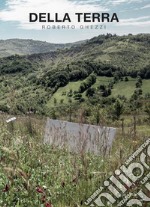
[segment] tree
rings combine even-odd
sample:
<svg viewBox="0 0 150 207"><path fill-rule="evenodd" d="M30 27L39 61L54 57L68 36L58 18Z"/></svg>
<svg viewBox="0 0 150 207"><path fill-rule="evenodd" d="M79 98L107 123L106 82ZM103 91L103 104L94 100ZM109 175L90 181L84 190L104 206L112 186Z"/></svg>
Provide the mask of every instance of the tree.
<svg viewBox="0 0 150 207"><path fill-rule="evenodd" d="M140 88L141 87L141 83L140 82L136 82L136 88Z"/></svg>
<svg viewBox="0 0 150 207"><path fill-rule="evenodd" d="M142 89L139 89L138 93L139 91L139 95L142 95L143 93Z"/></svg>
<svg viewBox="0 0 150 207"><path fill-rule="evenodd" d="M122 101L118 99L117 99L113 107L113 114L114 118L118 120L120 117L124 110L124 105Z"/></svg>
<svg viewBox="0 0 150 207"><path fill-rule="evenodd" d="M96 81L96 76L93 74L92 74L88 77L87 82L89 85L93 85Z"/></svg>
<svg viewBox="0 0 150 207"><path fill-rule="evenodd" d="M80 100L82 98L82 94L78 93L76 93L73 98L75 99L73 100Z"/></svg>
<svg viewBox="0 0 150 207"><path fill-rule="evenodd" d="M150 121L150 102L149 102L145 104L145 112L146 112L148 116L148 120Z"/></svg>
<svg viewBox="0 0 150 207"><path fill-rule="evenodd" d="M111 88L108 88L107 92L108 96L111 95Z"/></svg>
<svg viewBox="0 0 150 207"><path fill-rule="evenodd" d="M86 96L88 97L92 97L94 95L95 91L95 89L93 88L88 88L86 92Z"/></svg>
<svg viewBox="0 0 150 207"><path fill-rule="evenodd" d="M120 76L116 75L114 77L114 83L118 82L119 81L119 77Z"/></svg>
<svg viewBox="0 0 150 207"><path fill-rule="evenodd" d="M99 89L102 91L106 90L106 86L105 85L101 85L100 84Z"/></svg>
<svg viewBox="0 0 150 207"><path fill-rule="evenodd" d="M136 83L136 88L140 88L142 85L142 79L139 75L138 78L138 79Z"/></svg>
<svg viewBox="0 0 150 207"><path fill-rule="evenodd" d="M142 85L142 79L139 75L138 78L137 82L141 83Z"/></svg>
<svg viewBox="0 0 150 207"><path fill-rule="evenodd" d="M60 102L60 104L63 104L64 103L64 99L61 99Z"/></svg>
<svg viewBox="0 0 150 207"><path fill-rule="evenodd" d="M87 86L86 82L82 82L79 88L79 93L83 93L87 88Z"/></svg>
<svg viewBox="0 0 150 207"><path fill-rule="evenodd" d="M53 119L57 119L56 112L55 108L52 108L49 113L50 113L50 117Z"/></svg>
<svg viewBox="0 0 150 207"><path fill-rule="evenodd" d="M129 81L128 77L125 77L125 82Z"/></svg>

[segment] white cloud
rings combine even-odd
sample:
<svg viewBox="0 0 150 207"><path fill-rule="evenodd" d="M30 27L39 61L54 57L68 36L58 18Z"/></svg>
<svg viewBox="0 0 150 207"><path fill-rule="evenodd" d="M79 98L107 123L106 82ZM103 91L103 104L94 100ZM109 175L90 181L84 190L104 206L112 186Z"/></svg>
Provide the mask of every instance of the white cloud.
<svg viewBox="0 0 150 207"><path fill-rule="evenodd" d="M67 23L63 23L63 25L75 25L76 27L80 24L77 23L77 18L74 14L77 12L86 13L98 12L99 13L109 11L109 8L115 7L117 11L117 6L121 4L139 3L143 1L144 0L110 0L103 2L105 1L91 0L79 0L81 1L76 0L72 1L66 0L7 0L7 5L6 9L1 10L0 13L0 20L5 21L13 21L18 22L18 27L22 29L30 29L41 30L42 24L47 25L54 24L52 23L29 23L29 13L51 13L52 16L54 16L54 13L59 13L61 19L64 14L64 13L68 12L71 18L72 22L71 23L65 22ZM138 27L149 26L150 16L146 16L144 17L125 19L120 19L120 22L115 25L119 26L136 26ZM140 8L149 8L150 4L147 5ZM60 25L60 23L55 23L55 25ZM84 23L84 25L89 25L89 23ZM94 23L97 24L97 22Z"/></svg>
<svg viewBox="0 0 150 207"><path fill-rule="evenodd" d="M150 19L150 16L142 16L144 17L132 18L126 19L122 19L121 22L136 22L140 20Z"/></svg>
<svg viewBox="0 0 150 207"><path fill-rule="evenodd" d="M150 26L150 16L142 16L144 17L133 18L125 19L121 19L119 25L117 26L137 26L141 27Z"/></svg>
<svg viewBox="0 0 150 207"><path fill-rule="evenodd" d="M150 4L149 4L147 5L146 5L140 9L145 9L150 8Z"/></svg>
<svg viewBox="0 0 150 207"><path fill-rule="evenodd" d="M112 0L108 1L108 4L111 4L115 6L116 5L124 4L124 3L128 4L135 3L140 3L144 0Z"/></svg>
<svg viewBox="0 0 150 207"><path fill-rule="evenodd" d="M127 0L115 0L110 2L114 5L122 4L123 3L127 3L129 1Z"/></svg>
<svg viewBox="0 0 150 207"><path fill-rule="evenodd" d="M142 22L143 21L139 22L141 21L137 22L127 22L119 25L122 26L135 26L138 27L136 26L141 27L149 27L150 25L150 21L146 21Z"/></svg>
<svg viewBox="0 0 150 207"><path fill-rule="evenodd" d="M79 2L75 1L63 0L55 0L57 1L51 0L7 0L7 9L3 9L0 13L0 20L5 21L17 21L20 28L25 29L41 29L41 23L29 23L29 13L49 13L53 14L55 13L59 13L62 18L64 14L64 13L68 12L70 16L72 21L71 24L77 25L76 16L74 15L76 12L81 13L88 12L86 13L97 12L101 12L108 11L108 9L99 5L99 4L91 0ZM68 22L64 23L68 25Z"/></svg>

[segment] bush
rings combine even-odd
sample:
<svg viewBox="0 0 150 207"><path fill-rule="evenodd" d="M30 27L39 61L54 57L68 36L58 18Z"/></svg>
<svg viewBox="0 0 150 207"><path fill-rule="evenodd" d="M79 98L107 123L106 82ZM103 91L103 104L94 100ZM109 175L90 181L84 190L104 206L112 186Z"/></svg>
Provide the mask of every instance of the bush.
<svg viewBox="0 0 150 207"><path fill-rule="evenodd" d="M95 93L95 88L88 88L86 92L86 96L88 97L92 97Z"/></svg>

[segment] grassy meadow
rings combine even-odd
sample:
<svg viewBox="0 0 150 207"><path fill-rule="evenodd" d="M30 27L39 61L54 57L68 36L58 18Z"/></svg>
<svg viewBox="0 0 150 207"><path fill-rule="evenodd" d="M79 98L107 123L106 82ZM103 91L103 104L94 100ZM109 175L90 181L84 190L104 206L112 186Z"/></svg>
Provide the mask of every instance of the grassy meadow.
<svg viewBox="0 0 150 207"><path fill-rule="evenodd" d="M60 87L53 95L50 100L47 104L48 107L53 107L57 105L68 104L70 99L70 98L68 95L70 91L78 91L81 84L82 83L85 81L83 79L82 81L70 82L65 86L64 87ZM120 95L124 96L128 99L130 99L134 92L136 88L135 86L137 81L137 78L132 78L130 76L128 82L122 81L120 81L115 84L114 85L110 97L117 97ZM102 77L102 76L96 78L96 82L92 85L92 88L99 89L97 88L101 85L105 85L108 86L111 81L113 81L113 78L109 77ZM143 83L141 87L143 95L148 94L149 92L149 80L143 80ZM82 95L82 96L85 100L87 99L86 94L86 90ZM74 102L76 101L71 97L71 101Z"/></svg>
<svg viewBox="0 0 150 207"><path fill-rule="evenodd" d="M103 185L103 181L110 177L119 166L124 163L127 158L137 149L140 144L144 142L150 133L149 126L141 121L146 118L146 116L137 118L136 132L134 128L133 117L131 116L124 117L124 129L122 129L122 121L117 121L112 124L117 127L117 132L116 137L113 143L112 150L108 156L98 156L91 154L86 154L82 153L76 154L67 151L67 149L60 150L53 146L43 145L44 130L46 119L41 117L27 117L17 116L17 120L14 122L6 124L6 119L9 115L1 115L0 128L0 166L0 206L3 207L5 206L10 207L14 206L19 207L23 207L28 206L35 207L74 207L85 206L84 203L87 198L99 187Z"/></svg>

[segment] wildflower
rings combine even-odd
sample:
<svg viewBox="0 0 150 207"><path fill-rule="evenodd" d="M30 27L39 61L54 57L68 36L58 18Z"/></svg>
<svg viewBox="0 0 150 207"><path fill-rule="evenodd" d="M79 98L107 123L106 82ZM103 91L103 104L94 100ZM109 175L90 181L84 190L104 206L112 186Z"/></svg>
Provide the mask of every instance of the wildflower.
<svg viewBox="0 0 150 207"><path fill-rule="evenodd" d="M44 191L41 187L37 187L36 190L38 193L44 193Z"/></svg>
<svg viewBox="0 0 150 207"><path fill-rule="evenodd" d="M136 144L139 143L135 140L131 141Z"/></svg>
<svg viewBox="0 0 150 207"><path fill-rule="evenodd" d="M53 207L51 203L45 203L45 207Z"/></svg>
<svg viewBox="0 0 150 207"><path fill-rule="evenodd" d="M9 187L6 183L5 189L4 187L3 192L8 192L9 191Z"/></svg>

